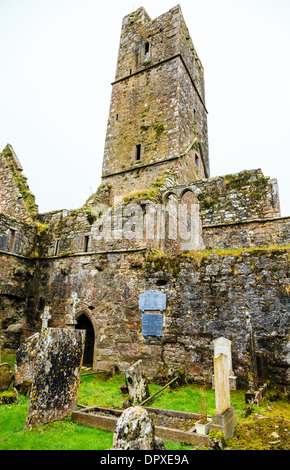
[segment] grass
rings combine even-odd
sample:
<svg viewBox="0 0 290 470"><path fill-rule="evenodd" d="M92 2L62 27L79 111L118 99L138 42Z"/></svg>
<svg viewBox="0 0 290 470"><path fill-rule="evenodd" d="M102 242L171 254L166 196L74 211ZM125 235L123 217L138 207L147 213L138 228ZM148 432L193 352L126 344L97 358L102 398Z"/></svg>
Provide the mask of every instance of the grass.
<svg viewBox="0 0 290 470"><path fill-rule="evenodd" d="M52 422L35 428L31 430L25 430L25 424L29 399L19 395L19 404L0 406L0 450L104 450L112 447L113 433L81 425L73 422L70 416L61 421ZM290 449L289 439L290 433L290 405L285 398L281 399L275 398L259 407L254 407L252 413L246 419L245 414L246 408L244 390L231 391L231 404L235 409L239 421L233 438L227 442L228 449ZM118 387L124 383L124 375L118 375L111 377L107 373L82 377L79 392L78 403L87 406L100 406L120 409L127 396L122 394ZM194 384L188 384L173 390L169 388L164 390L145 406L199 413L201 412L201 399L204 388ZM207 413L211 416L215 411L215 399L214 390L207 388L206 392L207 404ZM167 450L187 450L193 447L166 441L165 446ZM150 396L162 387L154 384L149 384ZM8 362L13 366L14 358L2 354L2 362Z"/></svg>

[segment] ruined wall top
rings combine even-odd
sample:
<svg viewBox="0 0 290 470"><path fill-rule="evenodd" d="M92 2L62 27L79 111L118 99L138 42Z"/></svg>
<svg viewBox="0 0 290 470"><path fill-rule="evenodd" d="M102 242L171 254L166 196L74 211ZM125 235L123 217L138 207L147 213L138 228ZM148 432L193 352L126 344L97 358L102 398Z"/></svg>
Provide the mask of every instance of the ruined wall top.
<svg viewBox="0 0 290 470"><path fill-rule="evenodd" d="M0 154L0 213L13 217L23 222L31 222L38 212L38 207L35 202L35 197L31 192L27 183L27 178L24 176L22 167L15 152L10 144L8 144Z"/></svg>

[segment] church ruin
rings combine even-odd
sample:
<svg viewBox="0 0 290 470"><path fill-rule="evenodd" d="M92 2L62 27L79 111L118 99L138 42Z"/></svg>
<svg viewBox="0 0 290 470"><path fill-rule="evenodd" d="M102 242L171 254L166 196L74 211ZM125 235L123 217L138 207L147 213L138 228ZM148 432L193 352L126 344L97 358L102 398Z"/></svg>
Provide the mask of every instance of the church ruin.
<svg viewBox="0 0 290 470"><path fill-rule="evenodd" d="M231 341L233 368L241 386L247 384L248 356L247 338L249 321L255 338L255 359L259 381L267 379L284 387L289 383L289 249L290 217L281 217L277 180L264 176L260 168L211 178L210 171L203 68L178 5L152 21L143 7L123 18L116 73L112 86L112 94L102 168L102 184L80 209L40 213L13 148L9 143L0 155L0 304L2 349L14 352L25 339L41 330L43 311L49 308L49 327L86 329L84 364L96 370L111 370L114 366L122 372L141 358L148 377L154 378L163 370L182 368L193 381L211 383L213 371L212 354L214 340L222 336ZM145 304L140 303L140 295L149 292ZM159 292L166 297L159 305Z"/></svg>

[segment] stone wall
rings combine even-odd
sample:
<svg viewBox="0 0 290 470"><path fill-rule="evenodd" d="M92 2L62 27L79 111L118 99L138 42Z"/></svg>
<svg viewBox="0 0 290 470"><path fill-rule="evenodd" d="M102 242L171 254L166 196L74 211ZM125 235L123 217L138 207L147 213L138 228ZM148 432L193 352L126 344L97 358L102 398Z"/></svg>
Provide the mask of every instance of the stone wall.
<svg viewBox="0 0 290 470"><path fill-rule="evenodd" d="M35 288L35 293L33 286L37 278L35 261L33 257L35 254L37 230L36 226L26 224L12 217L0 213L0 324L2 343L2 347L8 350L14 350L18 348L21 341L30 331L34 331L36 325L32 319L35 303L34 298L38 288Z"/></svg>
<svg viewBox="0 0 290 470"><path fill-rule="evenodd" d="M11 253L15 255L22 256L29 256L34 253L36 240L37 230L36 226L28 225L13 217L8 216L0 213L0 252Z"/></svg>
<svg viewBox="0 0 290 470"><path fill-rule="evenodd" d="M4 213L17 219L26 222L32 222L33 218L38 213L38 208L35 203L35 199L28 186L27 182L27 178L23 175L23 171L18 159L11 145L8 144L0 155L0 213Z"/></svg>
<svg viewBox="0 0 290 470"><path fill-rule="evenodd" d="M277 180L269 177L265 177L260 169L254 170L246 170L238 173L195 181L187 185L180 185L175 188L170 188L170 193L176 194L179 198L186 190L191 190L196 196L200 205L200 212L203 225L211 225L222 224L230 222L245 221L253 219L266 219L280 216L280 207Z"/></svg>
<svg viewBox="0 0 290 470"><path fill-rule="evenodd" d="M263 247L271 245L278 245L282 246L289 245L290 235L290 217L283 217L283 218L248 220L248 221L215 225L203 225L203 240L206 247L210 249L240 248L247 247L251 248L256 247Z"/></svg>
<svg viewBox="0 0 290 470"><path fill-rule="evenodd" d="M287 358L289 344L287 339L289 319L289 249L265 249L239 250L208 255L208 251L176 256L160 254L150 255L145 252L125 253L111 253L50 260L46 285L42 287L41 294L50 306L52 317L50 326L64 327L66 317L72 310L73 300L77 319L83 312L91 321L95 330L94 367L103 370L110 370L115 363L123 371L137 360L142 358L146 375L151 378L157 375L162 368L184 368L194 381L211 381L213 348L212 341L222 335L232 341L233 367L241 385L247 383L247 364L245 339L246 316L250 315L257 343L257 352L262 352L267 358L269 366L269 379L277 383L286 384L289 377ZM138 307L139 294L146 290L158 288L167 293L167 308L164 314L162 338L142 338L142 315Z"/></svg>

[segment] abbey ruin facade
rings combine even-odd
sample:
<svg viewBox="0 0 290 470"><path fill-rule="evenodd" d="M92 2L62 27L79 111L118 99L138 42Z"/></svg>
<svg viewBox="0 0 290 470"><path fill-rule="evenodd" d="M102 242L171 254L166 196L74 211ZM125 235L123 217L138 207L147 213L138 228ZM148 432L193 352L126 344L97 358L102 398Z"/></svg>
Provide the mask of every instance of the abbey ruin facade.
<svg viewBox="0 0 290 470"><path fill-rule="evenodd" d="M260 382L266 379L285 387L289 382L289 252L290 218L280 216L277 180L264 176L260 169L210 178L210 170L203 68L180 10L178 6L152 21L143 7L123 18L116 73L112 86L112 94L102 168L102 184L81 208L40 214L13 147L8 144L0 155L0 304L2 349L14 352L25 339L41 329L43 313L49 306L49 327L86 329L85 363L96 370L111 370L113 366L123 372L137 360L142 359L147 376L152 378L171 368L182 368L191 380L211 382L213 371L213 340L221 336L231 340L233 368L240 386L247 385L249 324L255 340L255 359ZM165 293L165 308L158 310L161 320L161 334L144 334L140 294L152 291Z"/></svg>

